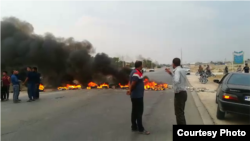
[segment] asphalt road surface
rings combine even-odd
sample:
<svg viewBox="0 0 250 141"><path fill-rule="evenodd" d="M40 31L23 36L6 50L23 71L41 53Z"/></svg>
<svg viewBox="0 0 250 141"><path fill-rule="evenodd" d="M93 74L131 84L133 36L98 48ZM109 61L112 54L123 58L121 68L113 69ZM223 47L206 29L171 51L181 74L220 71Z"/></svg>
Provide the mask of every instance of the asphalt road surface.
<svg viewBox="0 0 250 141"><path fill-rule="evenodd" d="M21 97L22 102L18 104L14 104L10 101L1 103L1 135L2 141L156 141L168 141L172 140L172 125L176 123L174 112L174 95L171 89L164 91L146 91L144 99L144 112L143 121L146 129L151 132L151 135L141 135L137 133L131 132L130 116L131 112L131 102L129 96L125 95L126 90L111 89L103 90L94 89L90 90L74 90L50 92L41 93L41 100L30 103L26 102L27 98L26 96ZM186 118L188 124L203 124L202 120L193 99L189 93L186 105ZM145 73L151 79L168 83L171 83L171 77L165 73L163 69Z"/></svg>

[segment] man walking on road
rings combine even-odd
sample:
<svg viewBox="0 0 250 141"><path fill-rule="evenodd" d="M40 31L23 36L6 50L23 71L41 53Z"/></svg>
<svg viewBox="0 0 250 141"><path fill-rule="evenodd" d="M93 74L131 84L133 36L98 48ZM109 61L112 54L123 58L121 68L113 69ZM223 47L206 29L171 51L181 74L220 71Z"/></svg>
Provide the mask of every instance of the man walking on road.
<svg viewBox="0 0 250 141"><path fill-rule="evenodd" d="M39 99L39 92L40 78L40 73L37 72L37 67L32 68L34 69L35 79L35 99Z"/></svg>
<svg viewBox="0 0 250 141"><path fill-rule="evenodd" d="M7 74L7 71L3 71L2 81L3 83L3 97L5 100L9 100L9 92L10 82L10 78Z"/></svg>
<svg viewBox="0 0 250 141"><path fill-rule="evenodd" d="M15 71L14 69L13 72L11 76L11 82L13 86L13 102L16 103L20 102L20 100L18 100L18 98L20 90L18 89L20 89L19 86L19 81L16 75L17 73L16 69Z"/></svg>
<svg viewBox="0 0 250 141"><path fill-rule="evenodd" d="M185 114L184 114L186 99L187 101L186 83L187 79L185 70L184 70L180 67L181 61L179 58L174 58L173 60L173 64L172 64L174 71L173 69L173 74L168 68L164 69L172 76L173 76L173 86L175 94L174 105L175 109L175 113L176 117L177 125L186 125Z"/></svg>
<svg viewBox="0 0 250 141"><path fill-rule="evenodd" d="M245 64L245 67L243 69L245 73L249 73L249 68L248 64Z"/></svg>
<svg viewBox="0 0 250 141"><path fill-rule="evenodd" d="M142 70L142 62L140 61L136 61L135 64L135 70L132 71L129 77L129 89L127 92L127 94L131 96L132 106L131 123L132 121L132 131L139 131L139 133L143 134L148 135L151 133L147 131L146 131L143 126L142 123L143 107L144 107L143 101L144 93L144 84Z"/></svg>
<svg viewBox="0 0 250 141"><path fill-rule="evenodd" d="M31 68L32 67L27 67L27 76L24 82L25 85L27 81L28 93L29 100L26 102L30 102L35 101L35 96L34 98L35 94L35 77L34 73Z"/></svg>

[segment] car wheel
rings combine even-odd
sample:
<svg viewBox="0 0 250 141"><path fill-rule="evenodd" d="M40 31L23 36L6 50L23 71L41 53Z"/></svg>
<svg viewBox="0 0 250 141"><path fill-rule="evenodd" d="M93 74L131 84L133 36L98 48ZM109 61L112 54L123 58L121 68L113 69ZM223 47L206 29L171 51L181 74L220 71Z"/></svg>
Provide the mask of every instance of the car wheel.
<svg viewBox="0 0 250 141"><path fill-rule="evenodd" d="M216 113L217 119L223 120L225 117L225 112L220 111L219 106L218 104L217 109L217 115Z"/></svg>

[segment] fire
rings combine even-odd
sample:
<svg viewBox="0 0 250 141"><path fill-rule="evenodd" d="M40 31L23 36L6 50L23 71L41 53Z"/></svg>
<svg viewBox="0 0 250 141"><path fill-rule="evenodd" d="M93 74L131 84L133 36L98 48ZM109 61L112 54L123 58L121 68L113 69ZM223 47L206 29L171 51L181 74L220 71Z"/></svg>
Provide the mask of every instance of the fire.
<svg viewBox="0 0 250 141"><path fill-rule="evenodd" d="M97 87L98 85L97 84L93 82L89 82L88 85L88 87Z"/></svg>
<svg viewBox="0 0 250 141"><path fill-rule="evenodd" d="M66 90L71 89L69 90L76 89L81 89L81 85L72 85L68 84L64 87L59 87L56 89L61 90Z"/></svg>
<svg viewBox="0 0 250 141"><path fill-rule="evenodd" d="M165 83L157 83L153 81L149 81L148 79L144 79L144 89L147 90L165 90L166 89L168 85ZM120 88L127 88L130 86L126 85L122 85L119 83Z"/></svg>
<svg viewBox="0 0 250 141"><path fill-rule="evenodd" d="M144 89L147 90L153 90L157 91L164 90L168 88L168 85L165 83L158 83L154 81L148 81L150 80L146 78L145 80L144 78ZM98 89L106 88L110 88L109 84L105 83L98 85L98 84L93 82L89 82L86 88L87 89L97 88ZM76 89L80 89L82 88L81 85L73 85L67 84L66 86L62 87L58 87L58 90L65 90ZM129 85L128 84L124 85L122 85L119 83L120 88L124 89L125 87L125 89L129 88ZM39 89L44 89L43 85L41 83Z"/></svg>
<svg viewBox="0 0 250 141"><path fill-rule="evenodd" d="M69 88L65 87L59 87L56 89L61 90L67 90Z"/></svg>
<svg viewBox="0 0 250 141"><path fill-rule="evenodd" d="M89 82L88 85L87 89L97 88L100 89L105 88L109 88L109 85L105 83L99 85L93 82Z"/></svg>
<svg viewBox="0 0 250 141"><path fill-rule="evenodd" d="M144 81L144 89L147 90L165 90L167 88L167 84L165 83L157 83L153 81L148 81L150 80L146 79Z"/></svg>
<svg viewBox="0 0 250 141"><path fill-rule="evenodd" d="M44 87L41 83L39 86L39 90L43 91L44 89Z"/></svg>
<svg viewBox="0 0 250 141"><path fill-rule="evenodd" d="M120 88L128 88L130 86L126 85L122 85L119 83Z"/></svg>
<svg viewBox="0 0 250 141"><path fill-rule="evenodd" d="M66 87L69 89L80 89L81 87L81 85L70 85L68 83Z"/></svg>
<svg viewBox="0 0 250 141"><path fill-rule="evenodd" d="M105 83L102 84L96 87L99 89L102 89L104 87L105 88L109 88L109 85Z"/></svg>

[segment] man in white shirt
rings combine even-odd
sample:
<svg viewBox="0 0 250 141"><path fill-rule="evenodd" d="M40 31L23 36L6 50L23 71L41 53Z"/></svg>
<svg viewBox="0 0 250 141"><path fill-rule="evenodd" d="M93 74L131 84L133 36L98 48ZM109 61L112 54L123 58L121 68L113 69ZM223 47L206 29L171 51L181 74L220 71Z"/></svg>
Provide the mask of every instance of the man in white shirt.
<svg viewBox="0 0 250 141"><path fill-rule="evenodd" d="M174 67L173 73L167 68L166 67L166 72L168 72L172 77L173 75L173 85L175 96L174 105L175 109L175 113L176 117L177 125L186 125L186 123L184 111L185 107L185 103L187 99L186 84L187 79L186 77L186 73L184 69L180 67L181 61L179 58L174 58L173 61L173 65L172 63L173 69Z"/></svg>

